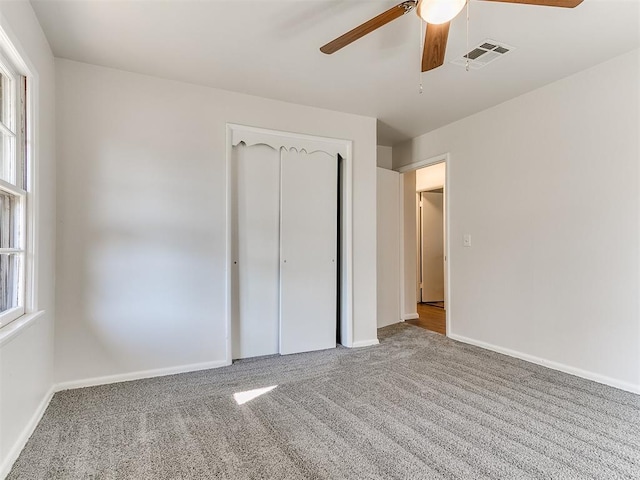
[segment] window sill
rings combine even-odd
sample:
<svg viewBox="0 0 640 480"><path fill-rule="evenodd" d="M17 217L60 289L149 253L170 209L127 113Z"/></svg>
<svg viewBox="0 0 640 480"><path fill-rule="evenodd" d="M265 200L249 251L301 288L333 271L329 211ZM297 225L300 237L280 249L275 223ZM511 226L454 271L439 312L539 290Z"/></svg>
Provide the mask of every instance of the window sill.
<svg viewBox="0 0 640 480"><path fill-rule="evenodd" d="M35 320L42 316L46 312L43 310L35 312L27 313L18 318L7 325L0 328L0 346L1 346L10 341L29 327L34 324Z"/></svg>

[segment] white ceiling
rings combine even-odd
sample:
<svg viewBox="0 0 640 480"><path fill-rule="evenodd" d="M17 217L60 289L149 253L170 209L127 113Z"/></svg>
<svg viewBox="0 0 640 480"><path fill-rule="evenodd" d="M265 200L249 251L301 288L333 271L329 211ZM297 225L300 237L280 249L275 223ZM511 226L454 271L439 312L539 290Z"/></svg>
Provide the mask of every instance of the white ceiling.
<svg viewBox="0 0 640 480"><path fill-rule="evenodd" d="M471 1L469 46L490 38L516 47L515 51L480 70L468 72L447 62L466 53L466 23L464 13L452 22L445 66L423 75L424 93L419 95L420 23L416 14L410 13L329 57L318 51L321 45L401 1L322 0L31 0L55 55L63 58L298 103L379 118L379 144L390 145L434 129L640 46L640 0L586 0L576 10L481 1Z"/></svg>

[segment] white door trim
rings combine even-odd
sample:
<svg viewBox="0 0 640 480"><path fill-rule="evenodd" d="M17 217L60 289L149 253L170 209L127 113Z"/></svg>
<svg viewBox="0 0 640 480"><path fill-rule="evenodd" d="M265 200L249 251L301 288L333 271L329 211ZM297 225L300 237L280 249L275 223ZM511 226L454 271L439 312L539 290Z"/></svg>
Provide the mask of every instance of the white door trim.
<svg viewBox="0 0 640 480"><path fill-rule="evenodd" d="M341 322L341 344L347 347L353 347L353 188L353 163L352 154L353 148L351 140L330 138L303 134L286 132L243 125L227 123L226 130L226 234L225 289L226 363L232 364L231 332L232 298L232 251L231 236L232 228L231 207L233 182L231 176L232 147L240 142L248 142L252 144L264 143L277 149L286 148L304 149L308 151L322 150L332 154L340 154L344 165L342 186L341 211L342 222L340 264L341 291L340 300Z"/></svg>
<svg viewBox="0 0 640 480"><path fill-rule="evenodd" d="M417 170L429 166L441 163L445 163L445 184L444 189L446 242L445 243L446 267L445 291L446 307L446 328L447 336L453 335L453 331L452 327L453 323L451 287L451 245L450 222L451 215L450 188L451 182L450 155L448 152L395 169L401 174ZM404 261L405 252L403 247L404 243L404 206L401 205L400 215L403 220L403 228L401 228L401 265L400 263L402 288L401 295L401 305L404 305L404 297L406 289L404 285L405 272ZM411 221L415 221L414 217Z"/></svg>
<svg viewBox="0 0 640 480"><path fill-rule="evenodd" d="M448 162L450 155L449 153L445 153L433 157L406 165L395 170L401 174L413 171L420 169L424 167L431 166L439 163Z"/></svg>

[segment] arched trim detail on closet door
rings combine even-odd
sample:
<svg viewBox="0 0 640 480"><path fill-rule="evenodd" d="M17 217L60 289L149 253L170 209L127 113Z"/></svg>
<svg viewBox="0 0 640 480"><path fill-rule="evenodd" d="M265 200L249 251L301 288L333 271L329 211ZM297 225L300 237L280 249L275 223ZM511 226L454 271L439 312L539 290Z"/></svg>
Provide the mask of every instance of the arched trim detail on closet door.
<svg viewBox="0 0 640 480"><path fill-rule="evenodd" d="M241 145L244 145L245 147L260 146L265 146L277 151L280 150L290 151L294 151L300 153L311 154L318 153L322 153L326 154L329 158L336 158L336 153L328 152L326 148L321 150L317 149L305 148L300 148L293 146L288 147L283 145L279 146L267 143L262 141L258 141L254 143L247 144L245 140L241 140L236 144L231 145L234 147Z"/></svg>
<svg viewBox="0 0 640 480"><path fill-rule="evenodd" d="M337 141L334 139L323 139L306 135L274 131L266 132L261 129L243 126L242 128L230 128L231 138L231 145L236 146L242 142L248 147L261 144L269 146L277 150L282 149L289 150L293 149L299 152L305 151L308 155L317 152L323 152L333 157L339 154L343 157L347 156L345 141Z"/></svg>
<svg viewBox="0 0 640 480"><path fill-rule="evenodd" d="M248 144L243 140L242 140L236 144L233 144L233 147L240 146L238 145L243 145L247 147L264 145L265 146L270 148L273 150L277 151L280 149L268 143L260 142L259 142Z"/></svg>

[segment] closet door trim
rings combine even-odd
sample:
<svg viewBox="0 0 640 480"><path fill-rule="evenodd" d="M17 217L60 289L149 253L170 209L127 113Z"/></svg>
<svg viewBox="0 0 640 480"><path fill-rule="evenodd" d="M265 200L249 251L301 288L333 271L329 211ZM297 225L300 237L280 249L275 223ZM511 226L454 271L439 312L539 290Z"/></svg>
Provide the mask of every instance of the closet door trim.
<svg viewBox="0 0 640 480"><path fill-rule="evenodd" d="M263 130L253 127L242 127L231 125L231 145L232 147L242 143L249 147L255 145L262 144L270 146L277 150L283 148L287 150L292 149L310 154L320 151L335 157L339 154L346 159L348 147L347 141L292 133Z"/></svg>

